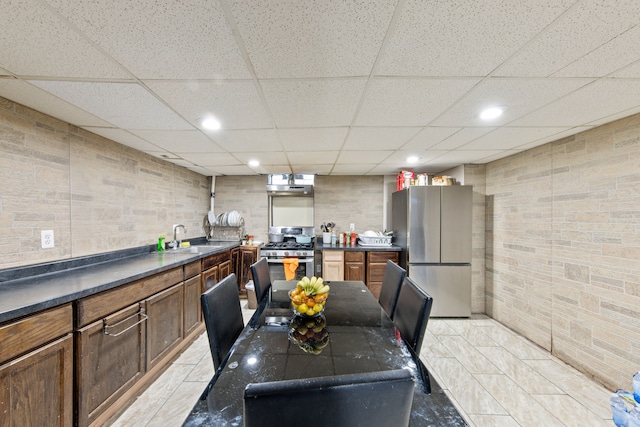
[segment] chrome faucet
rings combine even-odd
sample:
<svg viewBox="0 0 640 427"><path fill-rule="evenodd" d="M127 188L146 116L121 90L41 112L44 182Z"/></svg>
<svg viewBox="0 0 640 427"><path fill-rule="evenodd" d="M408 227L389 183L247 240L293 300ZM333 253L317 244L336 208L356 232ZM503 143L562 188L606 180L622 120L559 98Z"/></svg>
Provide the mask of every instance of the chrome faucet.
<svg viewBox="0 0 640 427"><path fill-rule="evenodd" d="M178 249L181 245L181 238L178 242L177 237L177 229L181 226L185 234L187 233L187 230L185 226L181 224L174 224L173 227L173 238L172 242L169 243L169 246L174 249Z"/></svg>

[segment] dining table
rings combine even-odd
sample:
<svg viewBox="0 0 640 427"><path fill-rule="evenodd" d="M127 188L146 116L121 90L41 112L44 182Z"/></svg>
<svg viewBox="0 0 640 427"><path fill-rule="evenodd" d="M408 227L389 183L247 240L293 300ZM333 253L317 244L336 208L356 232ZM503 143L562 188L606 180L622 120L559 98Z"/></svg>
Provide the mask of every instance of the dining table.
<svg viewBox="0 0 640 427"><path fill-rule="evenodd" d="M288 292L296 287L296 281L276 280L237 339L228 356L220 365L183 424L186 427L211 426L243 426L244 389L249 384L285 380L392 370L401 368L410 370L416 384L414 392L409 426L468 426L465 421L436 380L429 376L428 370L415 352L405 344L390 318L364 283L360 281L331 281L329 295L323 311L314 317L298 317L292 309Z"/></svg>

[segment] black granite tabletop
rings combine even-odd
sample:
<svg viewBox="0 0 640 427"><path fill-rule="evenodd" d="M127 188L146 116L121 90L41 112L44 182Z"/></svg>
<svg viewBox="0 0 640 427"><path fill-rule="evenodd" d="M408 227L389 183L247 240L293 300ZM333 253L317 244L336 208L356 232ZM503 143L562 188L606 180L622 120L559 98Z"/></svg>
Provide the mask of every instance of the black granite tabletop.
<svg viewBox="0 0 640 427"><path fill-rule="evenodd" d="M221 365L183 425L187 427L212 426L242 426L244 388L251 383L397 369L402 368L410 370L416 383L410 421L410 426L463 426L467 425L434 378L430 379L431 393L425 393L426 367L403 343L389 318L374 297L362 282L329 282L331 289L323 315L315 318L301 318L293 316L287 291L295 286L295 282L275 281L268 298L264 300L238 339L227 361Z"/></svg>
<svg viewBox="0 0 640 427"><path fill-rule="evenodd" d="M25 267L0 271L0 323L8 321L122 285L132 281L171 269L209 255L228 250L239 245L239 242L212 242L208 253L193 253L186 249L170 250L159 252L144 250L133 250Z"/></svg>

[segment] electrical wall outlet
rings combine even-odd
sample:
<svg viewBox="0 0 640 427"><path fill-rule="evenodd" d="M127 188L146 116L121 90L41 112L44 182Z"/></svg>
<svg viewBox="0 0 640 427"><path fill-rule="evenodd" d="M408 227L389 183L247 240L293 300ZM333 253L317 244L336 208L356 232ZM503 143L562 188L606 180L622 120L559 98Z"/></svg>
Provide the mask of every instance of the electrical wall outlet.
<svg viewBox="0 0 640 427"><path fill-rule="evenodd" d="M46 248L54 248L54 234L53 230L42 230L41 233L41 246L43 249Z"/></svg>
<svg viewBox="0 0 640 427"><path fill-rule="evenodd" d="M350 223L350 225L349 229L351 232L355 231L355 225L354 223Z"/></svg>

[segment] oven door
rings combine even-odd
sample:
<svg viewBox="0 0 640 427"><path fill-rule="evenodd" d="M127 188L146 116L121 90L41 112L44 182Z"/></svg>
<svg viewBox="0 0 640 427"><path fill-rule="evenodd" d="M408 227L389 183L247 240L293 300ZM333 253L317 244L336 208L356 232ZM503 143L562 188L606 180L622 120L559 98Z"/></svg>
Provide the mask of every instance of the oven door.
<svg viewBox="0 0 640 427"><path fill-rule="evenodd" d="M283 259L281 258L267 258L270 274L270 278L272 282L276 280L286 280ZM311 256L310 258L298 258L298 267L295 274L295 280L299 280L306 276L310 278L314 272L313 268L314 260Z"/></svg>

